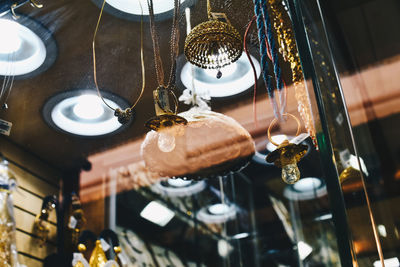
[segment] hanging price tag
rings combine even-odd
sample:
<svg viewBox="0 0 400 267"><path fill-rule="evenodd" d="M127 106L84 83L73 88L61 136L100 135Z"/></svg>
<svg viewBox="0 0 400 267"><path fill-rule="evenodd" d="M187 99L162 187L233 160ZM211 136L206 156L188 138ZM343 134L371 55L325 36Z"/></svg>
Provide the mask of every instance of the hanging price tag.
<svg viewBox="0 0 400 267"><path fill-rule="evenodd" d="M297 144L297 145L301 143L310 136L308 135L310 134L304 133L301 134L290 140L290 143Z"/></svg>
<svg viewBox="0 0 400 267"><path fill-rule="evenodd" d="M110 249L110 245L102 238L100 240L102 248L104 252L108 251Z"/></svg>
<svg viewBox="0 0 400 267"><path fill-rule="evenodd" d="M71 216L69 222L68 227L71 229L75 229L77 225L77 221L75 217L73 216Z"/></svg>
<svg viewBox="0 0 400 267"><path fill-rule="evenodd" d="M8 136L9 136L11 131L12 123L4 120L0 119L0 134L2 134Z"/></svg>

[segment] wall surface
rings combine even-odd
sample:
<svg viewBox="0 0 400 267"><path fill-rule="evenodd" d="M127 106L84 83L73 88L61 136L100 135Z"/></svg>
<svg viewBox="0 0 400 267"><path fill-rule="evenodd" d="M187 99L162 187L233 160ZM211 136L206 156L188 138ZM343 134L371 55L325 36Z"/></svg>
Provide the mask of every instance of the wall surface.
<svg viewBox="0 0 400 267"><path fill-rule="evenodd" d="M43 259L50 254L56 252L56 216L54 211L49 217L50 225L50 230L48 242L44 246L40 247L38 238L34 231L34 223L35 217L40 211L43 198L48 195L59 195L60 189L59 182L62 174L42 161L37 157L27 152L15 145L11 143L4 137L0 137L0 151L9 162L9 167L15 175L19 186L17 191L13 193L14 207L17 231L16 236L20 263L30 267L38 267L43 265Z"/></svg>

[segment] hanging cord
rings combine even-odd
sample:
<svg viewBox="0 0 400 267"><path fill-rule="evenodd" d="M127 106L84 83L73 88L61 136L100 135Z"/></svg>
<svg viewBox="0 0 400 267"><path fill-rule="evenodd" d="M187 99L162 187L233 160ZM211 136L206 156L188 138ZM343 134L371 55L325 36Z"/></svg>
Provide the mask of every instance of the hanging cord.
<svg viewBox="0 0 400 267"><path fill-rule="evenodd" d="M103 12L105 6L106 0L104 0L102 5L96 26L94 34L92 43L93 65L94 82L96 87L97 92L103 103L110 109L115 111L116 109L110 106L105 100L102 96L99 88L97 78L96 59L95 46L96 38L99 27ZM140 0L139 3L141 10L141 28L140 32L141 40L140 46L141 45L140 49L141 57L142 81L142 87L139 95L137 99L129 109L132 110L137 104L141 98L144 92L145 86L145 67L144 63L143 42L143 9L141 5Z"/></svg>
<svg viewBox="0 0 400 267"><path fill-rule="evenodd" d="M174 0L174 12L172 29L171 34L171 70L167 86L165 86L165 82L164 71L161 56L160 57L159 38L156 29L154 19L154 15L153 0L147 0L149 10L151 34L153 42L154 57L155 61L156 74L159 85L171 89L171 87L175 82L176 63L176 59L178 55L179 43L179 26L178 24L179 20L180 0Z"/></svg>
<svg viewBox="0 0 400 267"><path fill-rule="evenodd" d="M259 41L260 45L261 65L263 76L264 81L266 86L268 95L273 108L274 116L277 118L281 118L280 113L275 97L274 89L272 85L271 77L268 72L268 64L267 60L268 54L268 50L266 46L266 38L264 20L260 6L260 0L254 0L254 11L257 18L257 24Z"/></svg>
<svg viewBox="0 0 400 267"><path fill-rule="evenodd" d="M172 29L171 36L171 65L172 63L168 84L168 88L171 88L175 84L176 76L176 63L179 52L179 16L180 4L180 0L175 0L174 5L174 13Z"/></svg>
<svg viewBox="0 0 400 267"><path fill-rule="evenodd" d="M13 52L11 56L9 54L8 57L8 63L6 71L7 74L4 77L2 87L0 94L0 100L1 108L6 109L8 109L7 102L11 92L13 86L14 80L15 75L14 74L13 64L15 56L15 52ZM4 100L2 102L1 100L4 96Z"/></svg>
<svg viewBox="0 0 400 267"><path fill-rule="evenodd" d="M257 84L257 74L255 66L251 58L251 56L248 50L247 41L247 37L250 29L253 23L256 19L258 17L254 16L253 16L248 25L245 32L244 39L244 44L243 42L244 50L245 52L253 71L254 80L254 84L253 103L253 117L255 125L258 129L257 111L256 104Z"/></svg>
<svg viewBox="0 0 400 267"><path fill-rule="evenodd" d="M267 33L269 55L274 67L275 78L277 87L279 94L280 114L284 114L286 107L286 98L285 91L281 91L284 87L283 79L282 78L280 65L279 63L278 52L276 48L275 41L272 28L270 17L268 12L266 0L260 0L261 10L262 8L262 13L264 17L264 21Z"/></svg>

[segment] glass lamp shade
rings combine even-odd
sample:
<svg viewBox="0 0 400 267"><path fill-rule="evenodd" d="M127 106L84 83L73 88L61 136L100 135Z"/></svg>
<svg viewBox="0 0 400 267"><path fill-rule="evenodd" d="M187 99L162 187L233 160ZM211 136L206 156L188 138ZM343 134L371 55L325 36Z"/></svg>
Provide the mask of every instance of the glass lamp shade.
<svg viewBox="0 0 400 267"><path fill-rule="evenodd" d="M237 122L233 119L220 113L193 108L188 111L178 114L188 121L187 125L169 128L167 134L174 135L174 146L171 150L160 147L160 138L164 138L165 133L158 131L150 131L142 144L141 152L147 168L151 171L167 177L187 177L193 179L225 174L232 171L239 169L245 165L255 152L254 141L248 132Z"/></svg>

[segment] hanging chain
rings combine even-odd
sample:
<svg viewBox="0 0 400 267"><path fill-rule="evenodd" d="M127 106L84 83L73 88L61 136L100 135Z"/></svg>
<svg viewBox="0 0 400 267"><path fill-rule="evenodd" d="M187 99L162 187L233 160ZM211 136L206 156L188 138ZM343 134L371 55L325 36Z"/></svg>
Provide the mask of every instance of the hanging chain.
<svg viewBox="0 0 400 267"><path fill-rule="evenodd" d="M95 43L97 34L102 16L104 9L106 1L107 0L104 0L102 5L96 26L93 38L92 46L93 58L93 67L94 81L98 95L106 106L112 110L117 111L119 110L117 108L117 110L109 105L102 96L98 85L97 76L96 62ZM141 58L142 80L142 87L140 93L138 97L131 107L127 109L130 111L135 107L141 98L144 92L145 86L145 67L144 63L143 42L143 9L139 0L139 4L141 9L141 27L140 34L141 38L140 49Z"/></svg>
<svg viewBox="0 0 400 267"><path fill-rule="evenodd" d="M155 64L157 78L159 85L169 89L171 89L175 83L176 67L176 61L179 51L179 20L180 0L174 0L174 11L170 42L171 42L170 52L171 54L171 68L168 83L169 84L165 85L165 79L163 66L161 56L160 57L159 38L156 29L155 24L153 2L153 0L147 0L148 4L150 20L151 36L152 36Z"/></svg>

